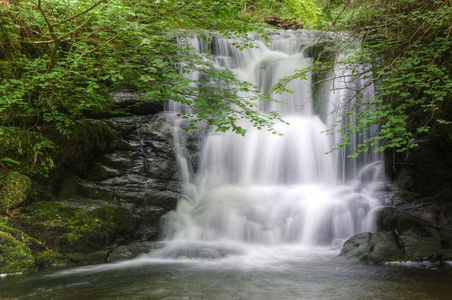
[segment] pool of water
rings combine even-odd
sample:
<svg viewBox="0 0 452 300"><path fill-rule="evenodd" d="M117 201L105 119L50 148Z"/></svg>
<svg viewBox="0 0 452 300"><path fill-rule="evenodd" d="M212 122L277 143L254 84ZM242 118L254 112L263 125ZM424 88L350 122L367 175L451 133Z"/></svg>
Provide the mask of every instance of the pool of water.
<svg viewBox="0 0 452 300"><path fill-rule="evenodd" d="M167 259L159 258L152 253L133 260L109 264L77 267L41 272L33 274L8 276L0 279L0 299L197 299L410 299L452 299L452 266L432 266L416 264L398 264L378 266L363 265L338 256L339 249L305 249L293 246L283 246L271 248L257 248L244 254L226 256L222 258L212 259L187 258Z"/></svg>

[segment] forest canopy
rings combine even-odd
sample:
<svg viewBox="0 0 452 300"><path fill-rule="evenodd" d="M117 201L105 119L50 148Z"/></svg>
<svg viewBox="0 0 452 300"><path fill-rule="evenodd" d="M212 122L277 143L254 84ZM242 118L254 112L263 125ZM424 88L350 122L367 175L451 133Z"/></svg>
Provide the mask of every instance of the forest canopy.
<svg viewBox="0 0 452 300"><path fill-rule="evenodd" d="M219 72L209 68L202 56L191 52L177 30L194 30L201 35L210 30L209 34L242 37L242 42L235 45L240 49L251 46L246 37L249 31L264 34L266 16L297 17L308 28L347 32L349 37L344 43L358 41L362 46L361 51L343 63L356 70L359 64L362 71L353 74L356 78L365 74L369 83L376 84L377 92L371 100L372 106L351 102L343 104L355 106L343 117L351 117L356 121L332 130L345 133L341 146L349 145L348 137L363 128L378 124L378 131L357 148L354 155L370 150L381 151L388 148L403 151L416 146L416 140L434 136L450 141L451 123L451 27L452 12L450 0L434 1L419 0L349 1L270 0L143 1L101 0L62 1L58 0L1 0L0 5L0 112L1 116L0 135L4 141L13 136L41 132L43 128L52 128L69 139L74 125L85 117L87 112L123 113L114 104L111 94L118 91L128 91L145 95L149 101L160 102L170 99L190 107L193 112L186 115L195 127L198 120L205 120L222 131L231 130L240 134L246 134L237 121L243 119L275 133L272 126L277 121L282 121L277 112L259 113L254 110L256 101L271 99L249 83L239 81L228 72ZM183 62L184 72L201 71L206 77L217 81L230 88L191 85L189 80L178 75L175 68ZM31 144L37 157L56 147L51 139L42 136ZM0 151L2 165L15 166L18 162L14 156ZM241 91L255 91L251 98L239 97ZM45 169L54 163L50 160L42 159ZM231 111L230 104L235 104L237 109Z"/></svg>

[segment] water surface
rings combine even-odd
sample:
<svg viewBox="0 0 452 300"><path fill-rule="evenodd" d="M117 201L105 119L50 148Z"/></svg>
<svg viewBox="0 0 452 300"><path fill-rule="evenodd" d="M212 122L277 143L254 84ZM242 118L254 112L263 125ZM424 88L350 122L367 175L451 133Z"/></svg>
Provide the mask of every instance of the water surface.
<svg viewBox="0 0 452 300"><path fill-rule="evenodd" d="M259 248L242 255L232 255L217 259L190 259L186 258L170 259L157 258L155 254L146 255L134 260L110 264L80 267L0 278L0 299L187 299L410 299L451 299L452 291L452 268L412 264L408 265L394 265L370 266L350 261L338 256L339 249L314 248L308 249L292 246L281 246L272 248Z"/></svg>

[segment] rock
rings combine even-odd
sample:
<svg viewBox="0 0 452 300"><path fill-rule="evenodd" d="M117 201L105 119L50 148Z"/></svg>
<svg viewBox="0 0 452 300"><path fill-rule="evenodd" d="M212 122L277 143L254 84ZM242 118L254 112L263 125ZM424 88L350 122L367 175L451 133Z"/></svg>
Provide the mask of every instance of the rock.
<svg viewBox="0 0 452 300"><path fill-rule="evenodd" d="M303 29L304 25L304 23L300 22L295 18L289 19L281 19L280 17L276 16L268 16L265 18L265 22L270 25L277 27L278 29L287 30L289 29L294 30Z"/></svg>
<svg viewBox="0 0 452 300"><path fill-rule="evenodd" d="M265 22L270 25L275 26L277 26L281 24L282 23L282 19L280 17L276 16L268 16L265 18Z"/></svg>
<svg viewBox="0 0 452 300"><path fill-rule="evenodd" d="M413 228L406 231L401 235L400 234L400 239L405 251L405 256L404 260L413 261L427 261L434 262L443 260L444 249L442 248L439 236L432 236L432 234L428 232L422 232Z"/></svg>
<svg viewBox="0 0 452 300"><path fill-rule="evenodd" d="M132 114L137 115L143 115L154 114L158 113L163 110L163 101L154 101L144 95L139 95L135 93L127 92L119 92L114 94L113 93L114 102L118 108L123 109Z"/></svg>
<svg viewBox="0 0 452 300"><path fill-rule="evenodd" d="M113 102L116 108L115 113L101 112L93 110L88 110L84 111L85 115L91 118L99 119L104 118L112 118L120 116L126 116L131 114L133 115L140 116L152 114L156 114L163 111L164 101L155 101L143 94L142 95L132 92L123 91L111 94L113 98Z"/></svg>
<svg viewBox="0 0 452 300"><path fill-rule="evenodd" d="M396 233L387 231L375 233L364 233L354 236L345 242L340 255L369 264L379 264L387 262L409 261L424 262L424 261L433 262L444 261L446 250L442 248L441 242L439 236L433 236L429 231L421 232L411 228L399 236Z"/></svg>
<svg viewBox="0 0 452 300"><path fill-rule="evenodd" d="M403 208L386 207L379 211L377 219L377 227L379 231L391 231L396 230L400 234L414 227L422 227L428 224L424 219L420 218L413 214L416 209L407 206Z"/></svg>
<svg viewBox="0 0 452 300"><path fill-rule="evenodd" d="M24 214L16 217L15 220L21 227L24 231L35 237L47 246L47 248L64 254L69 253L88 253L100 250L113 244L119 240L129 241L133 240L134 233L138 226L137 217L132 214L129 210L123 207L110 206L106 202L103 207L97 207L90 210L84 210L74 207L65 206L57 202L42 201L33 204L24 209Z"/></svg>
<svg viewBox="0 0 452 300"><path fill-rule="evenodd" d="M450 201L452 194L452 153L452 141L449 137L450 132L452 132L452 125L445 125L435 124L430 130L429 134L424 136L421 133L415 136L418 146L411 149L405 153L398 153L392 150L386 150L385 157L386 173L397 187L399 196L405 201L413 203L424 203L434 204L440 207L442 211L446 211L452 214L452 202ZM443 105L439 111L442 116L436 116L439 119L449 120L452 110L452 101L445 101ZM428 122L430 116L425 116L425 119L419 119L420 115L414 114L407 120L408 124L420 124Z"/></svg>
<svg viewBox="0 0 452 300"><path fill-rule="evenodd" d="M0 182L0 213L4 213L11 214L15 213L13 209L26 200L30 193L31 187L31 182L30 178L17 172L10 172L4 180L3 186Z"/></svg>
<svg viewBox="0 0 452 300"><path fill-rule="evenodd" d="M180 195L179 177L173 144L173 129L164 115L140 117L121 117L108 120L86 120L75 128L70 140L60 141L61 157L57 160L65 162L58 166L59 175L51 179L58 184L55 189L43 185L42 190L49 189L48 193L39 194L40 200L29 196L31 189L31 182L29 178L17 172L11 171L7 174L0 170L0 212L11 213L15 208L19 207L12 221L20 231L0 225L0 267L3 272L24 272L29 269L59 265L107 262L111 257L112 249L129 249L119 256L130 258L142 252L149 243L160 239L160 220L162 215L175 208ZM10 251L14 245L21 255L7 263L3 259L5 246ZM63 138L59 135L51 136L56 139ZM26 206L20 206L24 201L28 201ZM20 259L25 265L20 265Z"/></svg>
<svg viewBox="0 0 452 300"><path fill-rule="evenodd" d="M369 233L364 233L356 235L345 242L340 255L366 263L373 264L378 264L386 262L395 261L399 260L405 256L399 244L397 236L391 232L380 232L375 234Z"/></svg>
<svg viewBox="0 0 452 300"><path fill-rule="evenodd" d="M446 260L450 260L450 254L452 247L452 223L450 218L436 207L432 205L416 204L408 204L404 203L393 207L387 207L380 210L377 217L378 233L367 233L355 236L351 238L345 243L341 254L348 257L368 263L382 263L392 261L421 261L436 262ZM395 239L388 239L389 235L397 238ZM394 250L396 245L399 251Z"/></svg>
<svg viewBox="0 0 452 300"><path fill-rule="evenodd" d="M121 138L121 142L113 142L107 151L96 158L87 169L86 173L69 176L61 182L58 196L61 201L51 204L47 202L36 205L35 212L28 221L39 224L34 228L27 227L44 242L55 250L64 253L65 257L76 263L102 262L106 256L105 249L113 249L119 240L124 247L131 243L148 243L159 239L160 219L167 212L174 209L180 196L179 178L173 146L173 128L168 123L165 116L125 117L114 118L106 122L114 133ZM62 218L54 218L57 214Z"/></svg>
<svg viewBox="0 0 452 300"><path fill-rule="evenodd" d="M36 269L36 266L34 258L30 249L29 249L20 241L15 238L10 234L6 232L0 231L0 274L12 274L19 273L30 272Z"/></svg>

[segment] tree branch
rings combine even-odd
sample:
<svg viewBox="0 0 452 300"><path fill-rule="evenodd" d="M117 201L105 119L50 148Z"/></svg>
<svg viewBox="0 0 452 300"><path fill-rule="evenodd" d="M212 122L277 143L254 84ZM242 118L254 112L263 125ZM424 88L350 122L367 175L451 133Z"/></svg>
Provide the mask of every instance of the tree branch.
<svg viewBox="0 0 452 300"><path fill-rule="evenodd" d="M108 4L109 0L101 0L95 3L91 6L83 11L73 15L67 18L56 23L55 25L58 25L69 21L77 17L87 13L88 12L92 10L96 7L102 3L106 2L108 6ZM39 1L40 3L40 0Z"/></svg>

